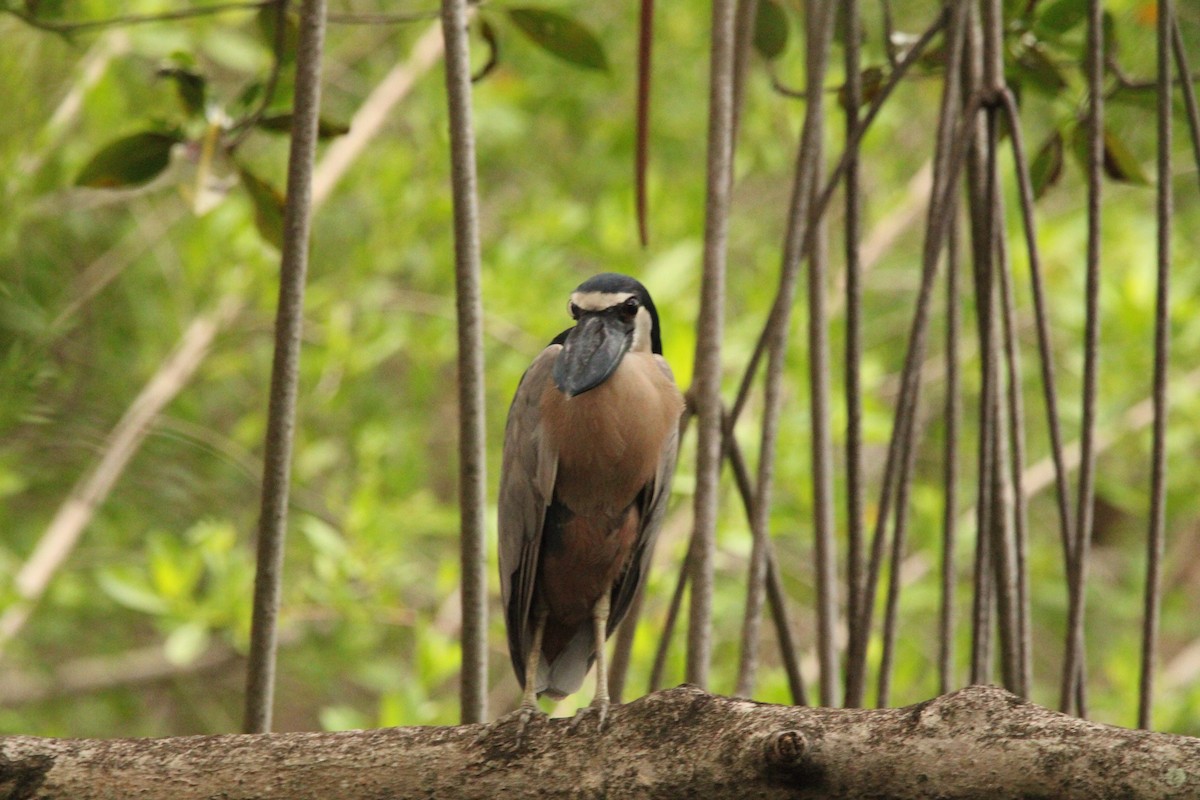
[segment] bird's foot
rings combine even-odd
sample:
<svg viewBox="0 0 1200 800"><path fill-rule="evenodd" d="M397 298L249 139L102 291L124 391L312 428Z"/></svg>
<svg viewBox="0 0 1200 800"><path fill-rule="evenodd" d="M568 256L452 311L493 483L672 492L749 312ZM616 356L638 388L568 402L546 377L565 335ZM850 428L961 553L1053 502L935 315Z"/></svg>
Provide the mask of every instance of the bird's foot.
<svg viewBox="0 0 1200 800"><path fill-rule="evenodd" d="M596 733L602 733L606 726L610 703L606 701L594 701L591 705L579 709L570 724L570 731L573 733L577 732L584 721L594 717L596 721Z"/></svg>
<svg viewBox="0 0 1200 800"><path fill-rule="evenodd" d="M544 724L548 719L547 715L535 706L523 705L514 711L500 717L491 723L487 724L476 739L475 744L481 744L494 734L513 726L512 740L514 744L514 749L519 750L523 745L531 724L535 723Z"/></svg>

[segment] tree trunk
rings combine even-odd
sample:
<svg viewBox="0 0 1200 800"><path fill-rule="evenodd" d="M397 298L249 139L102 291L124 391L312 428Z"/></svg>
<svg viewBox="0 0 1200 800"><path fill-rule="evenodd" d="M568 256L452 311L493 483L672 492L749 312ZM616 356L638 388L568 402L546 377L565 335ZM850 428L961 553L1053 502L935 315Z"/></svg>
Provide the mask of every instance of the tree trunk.
<svg viewBox="0 0 1200 800"><path fill-rule="evenodd" d="M687 685L611 709L606 728L597 734L595 715L584 716L575 730L570 719L533 719L518 742L514 717L489 726L415 727L346 732L200 736L145 740L65 740L16 736L0 738L0 798L133 798L183 800L194 798L491 798L503 796L642 798L702 797L707 798L1194 798L1200 796L1200 739L1124 729L1080 720L1028 703L996 687L972 687L906 708L870 710L774 706L710 695Z"/></svg>

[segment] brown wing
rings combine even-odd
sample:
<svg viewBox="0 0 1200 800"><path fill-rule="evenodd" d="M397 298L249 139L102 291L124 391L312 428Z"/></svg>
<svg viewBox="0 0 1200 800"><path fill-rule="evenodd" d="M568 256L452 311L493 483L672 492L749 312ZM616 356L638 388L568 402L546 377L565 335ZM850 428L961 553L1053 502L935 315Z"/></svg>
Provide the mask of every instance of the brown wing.
<svg viewBox="0 0 1200 800"><path fill-rule="evenodd" d="M545 446L540 411L540 397L551 376L552 366L561 346L553 343L540 354L522 377L510 408L506 426L498 501L499 558L501 589L510 654L518 680L524 687L524 668L533 633L530 611L546 509L551 500L557 468L557 457Z"/></svg>
<svg viewBox="0 0 1200 800"><path fill-rule="evenodd" d="M671 483L676 464L679 432L677 427L665 440L661 452L655 477L644 488L638 498L641 521L638 537L628 567L614 582L608 628L610 634L622 620L649 570L655 544L667 506ZM656 357L658 365L674 383L672 372L664 359Z"/></svg>

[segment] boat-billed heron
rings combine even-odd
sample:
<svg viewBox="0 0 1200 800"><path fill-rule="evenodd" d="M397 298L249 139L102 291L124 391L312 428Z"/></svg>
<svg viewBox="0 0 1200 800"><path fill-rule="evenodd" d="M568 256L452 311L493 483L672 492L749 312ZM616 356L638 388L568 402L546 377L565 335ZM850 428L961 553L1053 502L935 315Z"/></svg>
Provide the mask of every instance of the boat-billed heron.
<svg viewBox="0 0 1200 800"><path fill-rule="evenodd" d="M664 514L675 463L683 400L662 353L658 316L650 295L640 282L625 275L606 273L588 279L571 294L568 309L576 324L556 337L528 368L518 387L507 419L499 495L499 563L509 647L515 673L524 690L523 709L532 713L543 693L557 700L578 690L591 664L597 662L594 703L603 724L609 702L604 644L627 611L649 568L654 542Z"/></svg>

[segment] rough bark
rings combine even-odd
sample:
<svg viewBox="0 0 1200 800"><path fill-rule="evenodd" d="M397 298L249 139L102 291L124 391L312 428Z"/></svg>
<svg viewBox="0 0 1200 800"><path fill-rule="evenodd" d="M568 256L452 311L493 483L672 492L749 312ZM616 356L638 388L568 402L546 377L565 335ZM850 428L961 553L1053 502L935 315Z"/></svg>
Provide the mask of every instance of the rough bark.
<svg viewBox="0 0 1200 800"><path fill-rule="evenodd" d="M611 709L606 730L597 734L592 716L573 730L569 719L534 719L518 744L512 717L490 726L416 727L333 733L289 733L184 737L149 740L66 740L16 736L0 738L0 798L227 798L489 798L501 796L649 798L1194 798L1200 795L1200 739L1112 727L1069 717L1030 703L995 687L972 687L906 708L875 710L808 708L769 705L711 695L686 685Z"/></svg>

